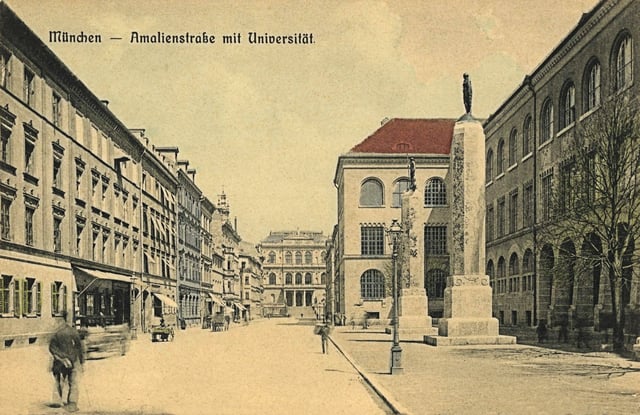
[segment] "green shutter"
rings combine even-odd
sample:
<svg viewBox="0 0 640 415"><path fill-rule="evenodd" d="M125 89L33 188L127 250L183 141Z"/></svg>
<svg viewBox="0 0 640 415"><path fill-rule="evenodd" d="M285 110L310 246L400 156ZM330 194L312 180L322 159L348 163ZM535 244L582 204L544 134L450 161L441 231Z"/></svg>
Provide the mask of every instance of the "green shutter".
<svg viewBox="0 0 640 415"><path fill-rule="evenodd" d="M5 311L5 301L4 281L4 277L0 276L0 313L4 313Z"/></svg>
<svg viewBox="0 0 640 415"><path fill-rule="evenodd" d="M36 284L36 291L37 289L36 298L36 302L37 300L36 307L36 313L41 316L42 306L42 283L38 281Z"/></svg>
<svg viewBox="0 0 640 415"><path fill-rule="evenodd" d="M67 310L67 286L65 285L63 286L61 286L63 294L63 307L62 309L65 313Z"/></svg>
<svg viewBox="0 0 640 415"><path fill-rule="evenodd" d="M14 279L14 314L16 317L20 317L22 313L22 284L21 280L18 279Z"/></svg>
<svg viewBox="0 0 640 415"><path fill-rule="evenodd" d="M51 314L53 315L57 312L58 304L57 306L56 289L56 283L54 282L55 283L51 283L51 303L50 301L51 307Z"/></svg>
<svg viewBox="0 0 640 415"><path fill-rule="evenodd" d="M22 280L22 293L23 299L22 308L22 312L25 316L33 311L29 309L29 305L30 303L29 299L28 280L24 279L26 280Z"/></svg>

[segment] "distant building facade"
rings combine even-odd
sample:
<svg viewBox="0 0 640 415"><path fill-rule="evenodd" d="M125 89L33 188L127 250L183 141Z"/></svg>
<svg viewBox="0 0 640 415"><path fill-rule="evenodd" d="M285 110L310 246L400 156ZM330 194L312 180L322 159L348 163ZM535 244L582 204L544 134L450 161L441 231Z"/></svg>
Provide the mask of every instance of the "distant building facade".
<svg viewBox="0 0 640 415"><path fill-rule="evenodd" d="M283 231L271 233L260 242L260 250L264 256L263 273L264 296L263 305L263 312L267 315L273 315L277 316L287 314L294 316L301 316L321 318L325 315L326 309L326 248L327 238L322 232L314 231Z"/></svg>
<svg viewBox="0 0 640 415"><path fill-rule="evenodd" d="M246 311L245 319L250 320L262 317L263 276L262 263L264 258L255 245L242 240L239 247L240 270L242 299L242 304Z"/></svg>

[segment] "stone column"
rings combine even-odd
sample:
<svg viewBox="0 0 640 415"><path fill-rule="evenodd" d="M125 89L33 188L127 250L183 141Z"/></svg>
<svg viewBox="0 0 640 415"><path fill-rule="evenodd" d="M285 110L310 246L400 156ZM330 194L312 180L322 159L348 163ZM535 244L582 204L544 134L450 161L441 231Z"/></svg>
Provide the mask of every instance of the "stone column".
<svg viewBox="0 0 640 415"><path fill-rule="evenodd" d="M428 313L428 300L424 284L424 234L414 226L416 212L423 207L423 200L420 194L410 189L402 197L402 223L403 231L399 245L398 266L400 273L398 310L399 318L399 332L401 340L410 340L414 338L422 340L423 336L432 333L432 320Z"/></svg>
<svg viewBox="0 0 640 415"><path fill-rule="evenodd" d="M444 317L440 319L437 336L425 336L425 342L435 345L493 344L504 343L515 343L515 337L498 335L498 320L492 317L492 292L489 282L489 278L485 273L485 137L481 123L468 114L456 123L452 142L450 167L452 179L452 194L451 229L449 233L451 237L451 274L448 278L444 296Z"/></svg>

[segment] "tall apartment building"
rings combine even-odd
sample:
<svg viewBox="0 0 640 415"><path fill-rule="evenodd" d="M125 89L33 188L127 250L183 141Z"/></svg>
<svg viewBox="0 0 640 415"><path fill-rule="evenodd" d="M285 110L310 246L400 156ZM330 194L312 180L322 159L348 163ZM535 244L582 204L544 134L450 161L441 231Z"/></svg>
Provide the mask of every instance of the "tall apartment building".
<svg viewBox="0 0 640 415"><path fill-rule="evenodd" d="M139 303L140 286L136 282L141 271L141 157L146 148L110 110L25 24L4 2L0 2L0 313L0 337L5 347L20 344L39 344L49 335L66 312L85 324L129 324L135 327L140 323Z"/></svg>
<svg viewBox="0 0 640 415"><path fill-rule="evenodd" d="M424 204L415 214L414 227L420 227L414 231L422 234L425 269L424 281L428 297L428 313L434 318L442 315L446 277L449 273L451 194L447 190L451 188L449 157L455 119L385 119L379 129L338 159L334 180L337 191L337 224L331 244L333 262L333 312L344 316L347 320L359 323L366 319L389 319L392 310L391 251L385 234L393 219L401 220L402 195L410 186L408 166L410 157L415 159L417 192L424 196Z"/></svg>
<svg viewBox="0 0 640 415"><path fill-rule="evenodd" d="M263 266L263 274L264 296L263 309L265 314L278 316L288 314L295 316L301 316L321 318L325 315L326 307L326 263L325 265L327 237L320 231L282 231L272 232L260 242L260 249L265 258Z"/></svg>
<svg viewBox="0 0 640 415"><path fill-rule="evenodd" d="M263 275L262 267L263 257L254 244L242 240L239 246L240 273L242 305L246 310L245 319L250 320L262 317Z"/></svg>
<svg viewBox="0 0 640 415"><path fill-rule="evenodd" d="M570 234L560 249L544 242L541 236L546 223L552 220L553 189L570 193L572 153L568 143L612 95L625 93L638 100L640 71L638 47L634 44L640 36L640 2L624 0L600 1L590 12L584 14L576 26L524 80L510 96L485 123L486 140L487 256L486 268L492 284L494 314L502 324L532 326L543 320L553 325L563 320L573 323L580 319L596 326L602 312L610 312L611 298L609 283L601 264L575 264L565 270L569 273L560 279L554 266L570 252L585 252L591 242ZM630 262L622 297L627 313L637 313L640 300L638 265Z"/></svg>

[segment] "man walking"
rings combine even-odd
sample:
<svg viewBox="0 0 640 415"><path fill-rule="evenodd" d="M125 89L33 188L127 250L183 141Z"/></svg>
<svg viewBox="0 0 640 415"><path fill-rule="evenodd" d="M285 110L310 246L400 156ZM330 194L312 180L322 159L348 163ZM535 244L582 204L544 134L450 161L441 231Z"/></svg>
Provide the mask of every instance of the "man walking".
<svg viewBox="0 0 640 415"><path fill-rule="evenodd" d="M79 411L77 406L79 393L79 374L81 370L81 366L84 362L84 352L81 338L77 330L66 323L66 313L61 320L63 324L53 336L50 341L49 350L53 358L52 372L56 382L56 402L51 406L58 407L65 403L67 411L72 412ZM68 389L68 393L65 399L63 392L66 386Z"/></svg>
<svg viewBox="0 0 640 415"><path fill-rule="evenodd" d="M328 325L324 324L320 329L320 333L322 344L322 353L327 355L329 351L328 346L328 341L330 329Z"/></svg>

